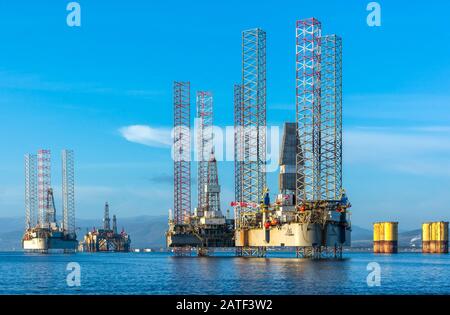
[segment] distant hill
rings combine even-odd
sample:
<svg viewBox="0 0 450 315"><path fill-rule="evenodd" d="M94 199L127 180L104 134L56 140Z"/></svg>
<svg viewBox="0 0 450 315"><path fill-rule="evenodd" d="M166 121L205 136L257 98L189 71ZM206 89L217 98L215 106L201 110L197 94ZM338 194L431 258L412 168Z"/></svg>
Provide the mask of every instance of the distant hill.
<svg viewBox="0 0 450 315"><path fill-rule="evenodd" d="M142 216L123 218L118 217L118 230L124 228L131 238L133 248L158 248L165 247L165 232L167 229L167 216L162 215L160 216ZM0 251L21 250L21 244L20 240L23 232L24 218L0 218ZM368 247L372 246L373 231L358 226L352 225L352 247ZM413 230L399 233L399 246L409 246L413 245L420 248L421 236L421 230ZM102 219L94 220L80 219L76 222L78 238L80 241L87 230L91 230L94 226L98 228L102 226Z"/></svg>
<svg viewBox="0 0 450 315"><path fill-rule="evenodd" d="M417 229L415 230L407 231L399 233L399 246L406 246L421 247L421 241L422 233L421 229Z"/></svg>
<svg viewBox="0 0 450 315"><path fill-rule="evenodd" d="M370 230L358 227L359 226L352 225L352 247L369 247L373 245L373 232ZM421 230L419 229L409 231L399 232L398 238L398 242L399 246L404 247L421 247Z"/></svg>
<svg viewBox="0 0 450 315"><path fill-rule="evenodd" d="M167 216L141 216L125 218L117 217L119 231L124 228L131 238L133 248L160 248L165 246L165 232L167 229ZM0 218L0 251L21 250L21 238L23 234L24 218ZM80 219L76 221L78 239L81 240L87 230L91 230L94 226L98 228L102 226L102 220Z"/></svg>
<svg viewBox="0 0 450 315"><path fill-rule="evenodd" d="M23 226L24 228L25 221L24 217L16 217L10 218L6 217L8 218L0 218L0 230L3 234L3 232L8 232L15 231L19 229L22 230Z"/></svg>
<svg viewBox="0 0 450 315"><path fill-rule="evenodd" d="M23 233L24 223L24 218L17 217L15 218L0 218L0 251L21 250L21 238Z"/></svg>

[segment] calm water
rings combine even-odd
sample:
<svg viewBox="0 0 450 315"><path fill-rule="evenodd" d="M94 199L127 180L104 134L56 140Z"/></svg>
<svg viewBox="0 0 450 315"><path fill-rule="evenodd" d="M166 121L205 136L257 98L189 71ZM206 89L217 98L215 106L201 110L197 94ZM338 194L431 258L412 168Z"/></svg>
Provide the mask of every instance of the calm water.
<svg viewBox="0 0 450 315"><path fill-rule="evenodd" d="M166 253L111 253L64 255L47 255L16 253L0 253L0 294L450 294L450 255L427 255L412 253L392 255L374 255L370 253L346 253L347 259L340 261L313 261L291 258L286 254L271 254L270 258L243 258L224 256L203 258L193 257L172 257ZM78 262L81 267L81 287L71 288L66 285L66 267L69 262ZM366 268L369 262L378 262L381 267L381 287L367 287L366 278L369 272Z"/></svg>

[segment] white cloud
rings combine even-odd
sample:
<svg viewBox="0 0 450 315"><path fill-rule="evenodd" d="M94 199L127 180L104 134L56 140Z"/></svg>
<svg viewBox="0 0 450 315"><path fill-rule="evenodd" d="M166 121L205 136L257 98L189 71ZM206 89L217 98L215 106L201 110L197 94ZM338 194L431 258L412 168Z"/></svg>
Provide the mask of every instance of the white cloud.
<svg viewBox="0 0 450 315"><path fill-rule="evenodd" d="M172 143L171 136L171 130L164 128L154 128L144 125L131 125L119 129L120 134L128 141L145 145L153 147L170 147Z"/></svg>

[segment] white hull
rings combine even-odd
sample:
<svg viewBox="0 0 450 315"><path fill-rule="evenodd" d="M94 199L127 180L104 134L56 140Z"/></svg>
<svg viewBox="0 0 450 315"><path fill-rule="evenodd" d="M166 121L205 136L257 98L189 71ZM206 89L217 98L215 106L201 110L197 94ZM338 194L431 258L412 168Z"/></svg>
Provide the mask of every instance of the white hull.
<svg viewBox="0 0 450 315"><path fill-rule="evenodd" d="M31 238L33 239L23 241L23 249L26 251L39 251L60 250L66 250L75 251L78 245L76 240L65 240L58 238Z"/></svg>
<svg viewBox="0 0 450 315"><path fill-rule="evenodd" d="M268 230L261 228L253 228L245 230L235 230L235 244L239 247L244 247L248 246L255 247L263 246L274 247L282 246L291 247L308 247L320 245L324 246L333 247L336 245L350 246L351 238L350 230L341 228L336 224L327 224L325 236L323 235L321 227L316 224L287 223L280 226L282 227L272 227Z"/></svg>
<svg viewBox="0 0 450 315"><path fill-rule="evenodd" d="M47 243L47 239L43 238L34 238L30 240L24 240L23 243L23 249L25 250L38 251L43 250L47 250L48 248Z"/></svg>

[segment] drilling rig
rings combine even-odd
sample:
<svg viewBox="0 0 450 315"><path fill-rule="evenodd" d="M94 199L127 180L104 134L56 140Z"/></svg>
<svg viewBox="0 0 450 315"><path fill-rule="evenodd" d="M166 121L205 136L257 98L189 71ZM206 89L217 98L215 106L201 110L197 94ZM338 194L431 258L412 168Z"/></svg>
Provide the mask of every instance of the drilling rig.
<svg viewBox="0 0 450 315"><path fill-rule="evenodd" d="M74 168L73 150L63 150L62 154L63 204L62 222L58 223L53 191L51 184L51 154L50 150L39 150L37 156L33 154L29 154L25 155L25 191L26 227L22 242L23 250L31 252L44 252L55 251L74 252L78 244L76 239L75 226Z"/></svg>
<svg viewBox="0 0 450 315"><path fill-rule="evenodd" d="M131 248L131 239L128 233L126 233L124 228L119 234L118 232L116 215L113 215L112 224L111 228L110 209L107 201L104 208L103 227L99 229L94 228L84 236L84 241L81 245L83 251L90 252L129 252Z"/></svg>
<svg viewBox="0 0 450 315"><path fill-rule="evenodd" d="M254 29L243 32L243 82L235 87L235 200L232 204L235 210L235 235L237 254L243 256L265 256L268 247L294 247L298 257L315 258L330 257L341 258L343 246L350 245L350 235L351 229L348 210L351 205L342 187L342 42L340 37L336 35L321 36L321 24L315 17L296 22L296 123L285 123L280 163L279 190L275 203L271 203L265 180L265 116L266 107L265 92L266 34L260 29Z"/></svg>
<svg viewBox="0 0 450 315"><path fill-rule="evenodd" d="M196 98L198 127L197 131L198 187L198 205L191 214L190 125L190 82L175 82L174 88L174 210L169 215L169 228L166 234L168 247L177 255L188 255L192 253L192 248L196 249L197 254L201 256L207 255L215 248L230 247L234 245L233 220L228 219L222 214L220 206L220 189L216 158L214 154L213 137L213 97L210 91L199 91Z"/></svg>

